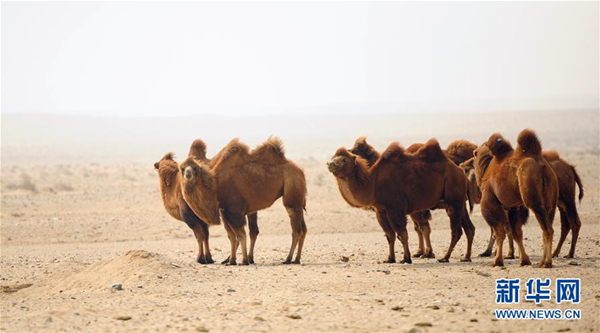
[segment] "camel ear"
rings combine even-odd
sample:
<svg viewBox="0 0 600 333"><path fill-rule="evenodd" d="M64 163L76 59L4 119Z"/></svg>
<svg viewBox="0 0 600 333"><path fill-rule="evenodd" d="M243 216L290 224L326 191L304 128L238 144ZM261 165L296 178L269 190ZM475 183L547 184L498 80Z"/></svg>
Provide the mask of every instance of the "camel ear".
<svg viewBox="0 0 600 333"><path fill-rule="evenodd" d="M157 171L159 168L159 162L155 162L157 163L154 163L154 167Z"/></svg>

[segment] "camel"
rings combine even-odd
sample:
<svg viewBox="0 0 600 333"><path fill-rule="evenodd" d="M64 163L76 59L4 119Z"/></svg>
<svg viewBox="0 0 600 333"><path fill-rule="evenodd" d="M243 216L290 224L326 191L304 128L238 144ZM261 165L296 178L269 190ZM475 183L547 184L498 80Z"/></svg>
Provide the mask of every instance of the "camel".
<svg viewBox="0 0 600 333"><path fill-rule="evenodd" d="M446 255L437 261L448 262L451 254L462 233L461 227L463 219L467 219L471 225L465 203L467 181L462 171L448 159L435 139L431 139L414 154L407 153L398 142L392 143L377 159L373 165L369 167L368 160L343 148L339 148L328 165L329 171L335 176L341 195L350 206L360 208L374 208L377 219L387 238L389 251L386 262L395 263L394 245L396 236L402 242L404 253L401 263L412 263L408 242L408 235L406 229L406 215L428 209L443 201L450 220L452 233L451 242ZM462 261L470 261L471 249L474 233L474 227L467 232L468 245L466 254ZM413 191L416 187L421 191Z"/></svg>
<svg viewBox="0 0 600 333"><path fill-rule="evenodd" d="M536 134L531 130L525 129L518 136L516 149L503 137L498 132L488 138L487 147L492 156L481 154L476 150L475 158L476 176L480 181L482 195L481 202L481 209L483 217L493 230L497 249L493 266L504 266L502 250L506 229L510 228L510 233L516 242L519 249L521 266L532 264L524 249L522 229L523 221L518 217L520 209L529 209L533 211L542 230L543 236L544 251L539 267L548 268L552 267L552 243L553 231L552 222L554 218L558 197L558 181L554 172L548 163L542 156L541 144ZM510 217L511 214L517 214L517 217ZM489 160L489 164L484 161Z"/></svg>
<svg viewBox="0 0 600 333"><path fill-rule="evenodd" d="M231 244L231 252L228 264L235 265L237 248L241 244L242 252L242 264L246 265L250 263L246 247L245 216L270 207L280 196L289 215L292 228L292 245L284 264L300 264L303 245L307 232L304 216L306 204L306 182L303 170L286 158L282 142L277 137L272 137L250 152L249 147L237 139L232 140L216 157L212 167L204 165L192 157L185 160L180 166L183 171L182 183L183 194L193 211L199 216L210 221L218 219L220 210ZM298 248L295 260L291 261L297 246ZM190 200L186 198L198 198L198 200Z"/></svg>
<svg viewBox="0 0 600 333"><path fill-rule="evenodd" d="M211 159L206 157L206 152L207 148L205 143L200 139L196 139L192 144L188 156L192 156L201 163L210 167L214 166L224 152L223 150ZM250 264L254 264L254 250L257 238L259 234L258 221L258 217L256 212L246 215L249 229L250 241L250 246L248 258ZM221 262L221 264L227 264L229 261L229 257Z"/></svg>
<svg viewBox="0 0 600 333"><path fill-rule="evenodd" d="M435 256L433 252L430 237L431 230L429 221L432 219L431 210L424 210L410 214L411 220L413 221L414 229L417 234L419 247L417 252L412 256L423 258L434 258ZM461 162L473 156L473 151L478 146L465 140L457 140L450 143L445 151L443 150L450 159L457 165ZM366 159L369 167L373 165L380 155L374 147L367 143L366 136L361 136L355 142L353 148L349 151ZM409 146L406 150L410 153L414 153L424 144L420 143L416 143ZM440 209L444 208L443 204L438 204L430 209ZM473 206L468 189L470 208L472 212ZM471 226L467 226L463 227L465 233Z"/></svg>
<svg viewBox="0 0 600 333"><path fill-rule="evenodd" d="M559 242L553 254L553 258L559 256L563 244L570 230L572 230L572 236L571 247L569 253L565 258L573 258L580 228L581 228L581 223L576 206L576 195L575 186L579 187L579 194L578 199L580 203L583 198L584 194L582 182L574 166L561 158L557 152L553 151L543 151L542 156L546 159L557 176L559 187L558 207L561 219L561 233ZM475 200L481 196L475 177L474 158L464 162L461 166L469 176L469 182L473 190ZM479 256L486 257L492 256L493 242L493 229L490 238L487 249ZM511 236L509 233L509 250L504 259L514 259L514 244ZM519 216L526 221L528 216L528 209L524 212L521 212Z"/></svg>
<svg viewBox="0 0 600 333"><path fill-rule="evenodd" d="M160 161L153 165L158 172L160 181L159 185L161 197L165 208L169 215L178 220L185 222L193 231L198 244L198 249L197 262L203 264L210 264L214 263L209 246L209 231L207 223L199 218L190 208L183 197L181 189L181 175L178 164L174 159L173 153L166 153Z"/></svg>

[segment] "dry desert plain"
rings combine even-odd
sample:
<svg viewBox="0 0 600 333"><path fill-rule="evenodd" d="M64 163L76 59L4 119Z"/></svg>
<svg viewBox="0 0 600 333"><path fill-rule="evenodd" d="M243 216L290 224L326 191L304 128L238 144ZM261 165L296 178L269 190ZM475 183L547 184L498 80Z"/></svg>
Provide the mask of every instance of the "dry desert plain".
<svg viewBox="0 0 600 333"><path fill-rule="evenodd" d="M582 111L510 112L503 113L348 116L341 123L337 117L226 118L222 117L156 118L91 118L71 116L2 115L0 306L0 330L8 332L33 331L267 331L524 332L598 332L600 313L600 155L598 110ZM583 225L575 259L555 258L555 268L520 267L517 260L508 260L504 268L491 268L491 259L475 257L472 263L458 262L467 245L463 236L449 263L442 264L433 259L415 259L411 265L381 263L386 258L387 244L372 212L350 208L340 197L333 177L324 164L339 146L350 146L356 137L366 134L378 150L397 140L406 145L436 136L444 147L453 139L463 138L479 143L498 130L514 143L518 132L526 126L537 130L545 149L557 149L564 158L576 165L585 187L585 197L578 207ZM288 157L304 168L309 190L306 218L308 231L301 265L282 265L291 241L289 222L280 201L258 214L260 231L255 254L256 265L246 266L201 265L195 262L196 242L186 225L169 217L162 207L154 164L168 150L176 152L180 161L194 138L204 138L212 155L230 139L237 136L253 146L273 133L284 139ZM580 321L497 321L494 316L495 302L495 278L582 278L582 302L576 306L548 301L536 305L527 301L511 308L580 308L583 314ZM434 251L439 258L450 242L449 222L443 211L436 211L432 222ZM535 266L541 255L541 231L533 218L525 228L525 244ZM228 256L229 243L222 225L210 227L213 256L220 261ZM490 232L477 206L471 216L476 228L474 254L484 251ZM412 248L417 247L415 234L410 224L409 239ZM554 223L556 243L560 231L558 215ZM121 283L122 291L110 287Z"/></svg>

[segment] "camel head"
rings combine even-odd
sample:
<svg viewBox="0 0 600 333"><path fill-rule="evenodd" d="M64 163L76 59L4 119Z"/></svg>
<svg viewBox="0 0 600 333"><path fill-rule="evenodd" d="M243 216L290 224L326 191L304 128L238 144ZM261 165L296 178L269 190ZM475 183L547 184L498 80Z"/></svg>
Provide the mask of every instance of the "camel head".
<svg viewBox="0 0 600 333"><path fill-rule="evenodd" d="M161 157L163 158L154 164L155 169L158 173L160 178L163 185L170 187L173 183L178 172L178 165L174 158L174 154L170 152Z"/></svg>
<svg viewBox="0 0 600 333"><path fill-rule="evenodd" d="M458 165L465 173L467 177L469 190L475 203L480 203L481 199L481 192L478 185L475 167L475 157L473 157Z"/></svg>
<svg viewBox="0 0 600 333"><path fill-rule="evenodd" d="M219 205L217 197L217 182L215 174L211 171L207 165L203 164L190 155L185 161L180 164L180 170L182 174L182 186L184 198L196 215L209 224L220 224L219 211Z"/></svg>
<svg viewBox="0 0 600 333"><path fill-rule="evenodd" d="M351 153L345 148L339 148L333 158L327 164L329 171L336 177L341 178L345 178L352 174L358 163L357 156Z"/></svg>

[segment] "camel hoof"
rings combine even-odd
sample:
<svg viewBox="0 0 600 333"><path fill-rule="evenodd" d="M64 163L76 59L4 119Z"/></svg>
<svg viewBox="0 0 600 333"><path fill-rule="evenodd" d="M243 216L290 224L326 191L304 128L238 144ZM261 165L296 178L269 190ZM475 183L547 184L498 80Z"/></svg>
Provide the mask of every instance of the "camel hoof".
<svg viewBox="0 0 600 333"><path fill-rule="evenodd" d="M416 253L411 257L416 258L420 258L424 256L424 253L422 252L418 252Z"/></svg>
<svg viewBox="0 0 600 333"><path fill-rule="evenodd" d="M528 266L532 265L531 261L528 259L526 260L524 260L520 262L520 266Z"/></svg>
<svg viewBox="0 0 600 333"><path fill-rule="evenodd" d="M384 263L396 263L396 262L395 258L389 258L386 260L382 262Z"/></svg>
<svg viewBox="0 0 600 333"><path fill-rule="evenodd" d="M515 259L514 253L512 254L508 254L504 256L504 259Z"/></svg>
<svg viewBox="0 0 600 333"><path fill-rule="evenodd" d="M401 264L412 264L412 261L409 256L408 258L406 258L400 261Z"/></svg>
<svg viewBox="0 0 600 333"><path fill-rule="evenodd" d="M552 257L555 258L559 257L559 253L558 252L554 252L556 253L553 253ZM566 255L565 258L567 257Z"/></svg>
<svg viewBox="0 0 600 333"><path fill-rule="evenodd" d="M237 265L236 260L230 260L224 265L229 266L233 266Z"/></svg>
<svg viewBox="0 0 600 333"><path fill-rule="evenodd" d="M485 252L484 252L480 254L479 253L479 257L489 257L491 256L491 252L487 251Z"/></svg>
<svg viewBox="0 0 600 333"><path fill-rule="evenodd" d="M551 262L550 263L546 262L541 262L538 267L541 268L552 268L553 266Z"/></svg>
<svg viewBox="0 0 600 333"><path fill-rule="evenodd" d="M288 259L288 260L283 261L282 264L287 265L291 264L292 263L291 260Z"/></svg>
<svg viewBox="0 0 600 333"><path fill-rule="evenodd" d="M253 258L249 258L248 262L249 260L249 264L255 264L255 263Z"/></svg>
<svg viewBox="0 0 600 333"><path fill-rule="evenodd" d="M213 264L216 262L211 258L207 258L206 261L207 264Z"/></svg>
<svg viewBox="0 0 600 333"><path fill-rule="evenodd" d="M227 265L229 263L230 259L230 257L228 257L220 263L223 265Z"/></svg>
<svg viewBox="0 0 600 333"><path fill-rule="evenodd" d="M438 259L438 262L441 263L448 263L449 261L450 260L446 258L445 258Z"/></svg>
<svg viewBox="0 0 600 333"><path fill-rule="evenodd" d="M460 262L472 262L471 258L468 258L464 257L466 258L462 258L461 257Z"/></svg>
<svg viewBox="0 0 600 333"><path fill-rule="evenodd" d="M297 259L293 261L292 264L296 264L297 265L301 264L300 260L298 259Z"/></svg>
<svg viewBox="0 0 600 333"><path fill-rule="evenodd" d="M432 252L428 252L430 253L426 253L421 256L421 258L426 259L428 259L435 258L435 254Z"/></svg>
<svg viewBox="0 0 600 333"><path fill-rule="evenodd" d="M248 260L244 260L241 265L249 265L250 264Z"/></svg>
<svg viewBox="0 0 600 333"><path fill-rule="evenodd" d="M574 255L572 254L570 254L563 257L564 258L569 259L573 259L574 257Z"/></svg>
<svg viewBox="0 0 600 333"><path fill-rule="evenodd" d="M497 261L493 263L492 266L493 267L504 267L504 263L500 261Z"/></svg>

